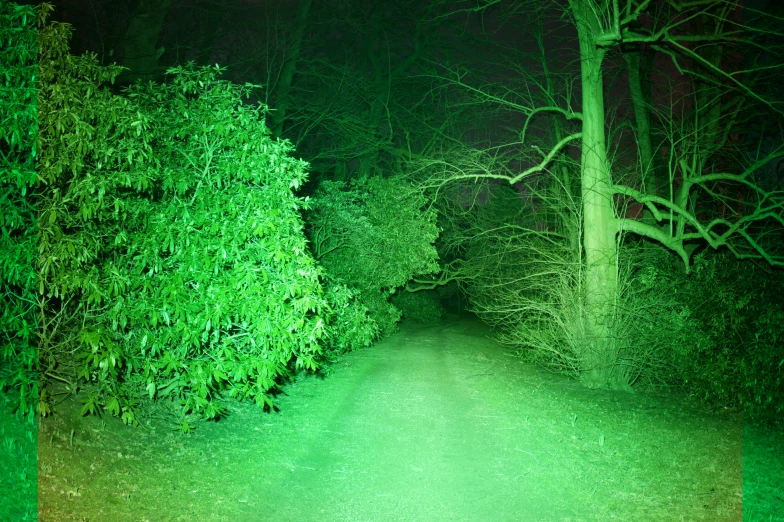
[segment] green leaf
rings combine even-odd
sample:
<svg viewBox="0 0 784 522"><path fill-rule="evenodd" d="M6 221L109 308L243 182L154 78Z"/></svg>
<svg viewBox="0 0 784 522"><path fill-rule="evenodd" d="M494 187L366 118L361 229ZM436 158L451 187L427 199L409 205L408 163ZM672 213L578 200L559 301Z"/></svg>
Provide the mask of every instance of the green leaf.
<svg viewBox="0 0 784 522"><path fill-rule="evenodd" d="M118 416L120 412L120 407L119 402L116 397L111 397L107 403L106 402L105 408L110 414L114 416Z"/></svg>

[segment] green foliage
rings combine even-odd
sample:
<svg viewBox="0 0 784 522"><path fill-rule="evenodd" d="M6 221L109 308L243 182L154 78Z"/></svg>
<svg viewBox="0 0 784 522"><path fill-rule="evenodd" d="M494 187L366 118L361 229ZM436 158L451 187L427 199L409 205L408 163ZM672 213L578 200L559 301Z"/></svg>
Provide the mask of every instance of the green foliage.
<svg viewBox="0 0 784 522"><path fill-rule="evenodd" d="M699 320L694 317L693 304L683 300L684 280L677 258L671 253L647 242L627 240L620 248L620 265L622 269L619 279L620 289L616 314L614 337L620 341L619 364L627 382L631 384L671 384L679 381L679 373L688 357L687 349L709 345L710 341Z"/></svg>
<svg viewBox="0 0 784 522"><path fill-rule="evenodd" d="M2 2L0 6L0 67L2 71L0 99L0 311L0 390L13 390L16 411L33 421L37 407L38 391L36 340L37 323L36 274L37 248L37 207L33 191L38 177L36 173L38 116L37 97L38 53L38 35L35 25L37 8ZM49 6L41 6L39 10L45 13Z"/></svg>
<svg viewBox="0 0 784 522"><path fill-rule="evenodd" d="M355 180L349 188L342 182L323 182L314 199L308 219L316 255L330 273L360 289L391 289L404 285L413 275L434 273L439 269L433 244L438 234L433 210L424 210L428 201L407 182L399 178L375 178Z"/></svg>
<svg viewBox="0 0 784 522"><path fill-rule="evenodd" d="M188 66L170 70L172 81L164 85L137 85L118 97L101 85L114 78L120 69L100 67L93 56L71 57L67 50L69 27L52 23L41 29L41 180L39 200L41 207L41 281L46 327L42 329L41 355L48 375L69 383L82 382L89 391L82 413L109 412L129 424L137 422L138 400L162 398L178 403L182 411L213 419L222 413L220 397L250 398L262 405L271 405L269 390L294 368L314 369L326 331L327 305L319 281L320 271L307 248L299 212L307 203L292 194L306 179L305 162L291 158L291 144L272 140L263 120L268 109L242 103L254 86L241 87L216 79L221 70Z"/></svg>
<svg viewBox="0 0 784 522"><path fill-rule="evenodd" d="M392 332L400 318L400 311L387 301L395 290L417 275L434 273L438 271L437 254L433 244L438 235L435 210L427 208L427 202L423 195L402 178L376 178L356 180L349 186L341 182L324 181L314 196L311 211L307 213L308 229L314 254L331 278L359 291L358 297L378 326L382 335Z"/></svg>
<svg viewBox="0 0 784 522"><path fill-rule="evenodd" d="M391 300L392 304L401 310L403 317L414 322L427 325L436 324L440 321L443 316L445 311L440 301L439 294L436 290L414 292L404 291L398 292Z"/></svg>
<svg viewBox="0 0 784 522"><path fill-rule="evenodd" d="M688 351L688 358L683 370L683 375L693 396L714 405L742 410L748 419L761 422L780 422L784 408L784 312L784 274L737 259L727 253L705 252L697 257L692 273L687 279L682 298L691 304L694 318L698 320L709 337L709 342L699 345Z"/></svg>
<svg viewBox="0 0 784 522"><path fill-rule="evenodd" d="M305 162L291 158L289 142L272 140L264 123L265 106L255 108L241 102L252 86L241 88L217 79L218 69L186 67L170 69L174 81L162 86L136 86L126 94L139 108L141 132L146 132L155 155L154 169L143 167L151 186L142 197L127 199L117 213L127 233L115 240L115 266L122 268L121 292L107 312L108 324L126 347L127 366L135 369L128 381L153 397L176 398L186 411L212 418L221 415L220 394L272 405L268 392L292 367L314 370L326 327L322 316L326 306L319 280L320 272L307 249L299 209L306 203L291 193L306 180ZM114 354L106 352L100 360L113 361ZM91 378L95 378L96 362L89 365Z"/></svg>
<svg viewBox="0 0 784 522"><path fill-rule="evenodd" d="M102 326L110 302L127 291L127 278L111 259L110 249L125 233L117 216L127 194L144 189L150 181L139 166L151 161L152 155L146 134L141 134L140 116L129 100L115 96L100 85L113 79L120 71L120 67L101 67L93 54L75 58L68 53L69 25L56 23L46 24L42 15L38 31L40 49L38 102L39 142L39 181L36 187L38 210L38 288L41 313L38 344L42 376L69 383L69 391L76 392L77 373L85 374L84 365L95 365L95 378L104 377L97 401L113 406L123 402L125 420L133 420L132 405L118 387L119 368L132 371L124 362L124 356ZM43 388L39 405L40 414L49 413L48 392ZM74 351L79 344L79 356L74 358ZM92 410L98 402L88 401Z"/></svg>
<svg viewBox="0 0 784 522"><path fill-rule="evenodd" d="M379 332L379 336L383 337L391 334L397 331L397 326L402 317L402 312L389 301L389 296L378 292L366 291L359 294L360 302L367 308L369 317L376 323Z"/></svg>
<svg viewBox="0 0 784 522"><path fill-rule="evenodd" d="M743 411L749 420L768 422L779 420L784 409L784 350L780 341L784 335L784 274L737 259L726 252L704 251L696 257L692 272L688 276L680 270L675 256L659 248L641 249L643 243L624 247L622 263L629 267L617 323L625 326L622 338L629 339L619 357L633 362L633 380L682 385L690 395L705 404Z"/></svg>
<svg viewBox="0 0 784 522"><path fill-rule="evenodd" d="M338 354L369 346L379 333L377 323L369 317L367 309L357 298L359 291L350 288L344 284L327 281L325 296L328 304L332 311L328 323L328 338L327 345L331 353Z"/></svg>

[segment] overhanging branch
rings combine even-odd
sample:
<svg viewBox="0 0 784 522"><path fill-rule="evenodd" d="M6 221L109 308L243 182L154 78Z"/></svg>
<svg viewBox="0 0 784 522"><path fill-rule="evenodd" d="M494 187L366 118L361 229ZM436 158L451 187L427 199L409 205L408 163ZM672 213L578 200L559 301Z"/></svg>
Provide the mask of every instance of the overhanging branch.
<svg viewBox="0 0 784 522"><path fill-rule="evenodd" d="M510 184L514 184L526 177L534 173L540 172L545 169L550 162L569 142L583 138L582 137L582 133L578 132L567 136L561 139L543 159L540 163L529 168L516 176L513 177L509 180Z"/></svg>

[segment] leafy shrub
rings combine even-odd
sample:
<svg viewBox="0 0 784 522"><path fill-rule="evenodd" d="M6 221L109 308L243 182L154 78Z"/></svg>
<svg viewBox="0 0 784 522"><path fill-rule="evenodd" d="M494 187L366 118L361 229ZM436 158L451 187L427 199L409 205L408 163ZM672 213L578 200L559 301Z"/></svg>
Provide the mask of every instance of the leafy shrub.
<svg viewBox="0 0 784 522"><path fill-rule="evenodd" d="M632 340L646 349L636 352L645 354L641 375L651 381L682 385L692 397L715 408L725 407L744 412L749 420L768 422L780 419L784 408L784 350L781 341L784 331L784 297L781 290L784 279L782 273L738 259L726 252L705 251L697 255L690 274L686 274L671 262L673 256L657 247L644 251L626 248L627 260L633 267L629 288L633 312L629 316Z"/></svg>
<svg viewBox="0 0 784 522"><path fill-rule="evenodd" d="M332 353L338 354L369 346L379 333L378 325L369 317L367 308L357 299L359 292L343 284L327 281L325 296L331 310L327 331L327 346Z"/></svg>
<svg viewBox="0 0 784 522"><path fill-rule="evenodd" d="M116 96L99 85L112 81L121 68L99 66L94 55L70 56L68 46L71 30L67 24L45 22L49 9L42 7L39 18L38 123L39 178L36 187L38 214L38 285L40 316L38 332L38 356L43 386L38 406L39 414L49 413L48 382L52 379L65 383L69 392L76 393L78 370L82 362L73 355L77 344L96 340L93 332L107 332L99 327L105 319L109 300L125 293L128 278L111 260L109 250L117 239L124 237L117 215L127 194L142 190L149 185L149 178L137 166L151 160L151 150L139 126L139 117L128 99ZM92 359L106 376L125 365L121 347L105 336L87 349L105 357ZM100 396L106 405L127 402L117 383L104 380ZM123 413L126 421L133 422L132 406L128 402Z"/></svg>
<svg viewBox="0 0 784 522"><path fill-rule="evenodd" d="M38 396L37 355L37 295L37 225L34 189L37 178L36 167L38 115L36 78L38 66L38 51L35 8L2 1L0 5L0 67L3 72L0 93L0 391L13 391L15 410L32 422L35 418Z"/></svg>
<svg viewBox="0 0 784 522"><path fill-rule="evenodd" d="M710 340L701 323L694 315L693 304L684 299L685 278L678 260L672 253L646 241L628 240L621 248L620 263L624 268L620 282L621 289L615 329L622 330L623 347L618 356L629 383L672 384L680 381L680 374L693 349L709 345Z"/></svg>
<svg viewBox="0 0 784 522"><path fill-rule="evenodd" d="M754 339L750 341L747 355L742 359L740 367L741 399L746 416L754 420L770 421L782 423L784 419L784 304L780 303L776 306L770 303L754 317Z"/></svg>
<svg viewBox="0 0 784 522"><path fill-rule="evenodd" d="M217 79L219 69L184 67L169 70L173 80L169 84L137 86L116 97L101 85L115 78L120 69L100 67L93 56L72 57L67 53L68 25L50 24L41 29L41 188L41 286L48 329L42 329L41 356L49 375L65 382L86 384L89 392L82 411L95 413L103 409L134 424L140 397L172 399L183 410L211 418L221 415L220 397L250 398L261 404L271 405L269 390L293 368L315 368L326 329L324 318L327 306L319 281L320 271L308 250L299 211L307 203L292 194L306 179L305 162L291 158L291 144L272 140L264 123L267 107L242 104L253 86L239 87Z"/></svg>
<svg viewBox="0 0 784 522"><path fill-rule="evenodd" d="M289 365L314 370L326 327L322 314L327 306L318 278L320 273L307 248L299 210L305 203L291 193L306 180L305 162L291 158L289 142L272 140L264 123L265 106L255 108L241 102L251 91L217 79L218 69L188 67L171 68L172 82L161 86L135 86L126 95L138 105L141 132L148 134L156 163L146 197L127 198L118 213L127 233L115 240L115 264L123 273L126 291L115 298L108 312L108 325L125 347L127 363L150 396L175 397L185 411L216 418L222 412L217 400L221 394L271 405L269 392L278 377L288 373ZM87 347L81 376L94 378L111 345L96 353L96 342Z"/></svg>
<svg viewBox="0 0 784 522"><path fill-rule="evenodd" d="M376 323L378 327L380 337L387 336L397 331L397 326L402 317L402 312L388 300L388 295L378 292L367 291L359 294L362 304L367 308L369 316Z"/></svg>
<svg viewBox="0 0 784 522"><path fill-rule="evenodd" d="M394 331L401 314L388 300L395 290L416 275L438 272L437 254L433 244L438 234L435 211L427 208L427 202L423 195L402 178L376 178L355 180L349 187L343 182L322 182L313 199L311 210L307 213L308 233L314 254L331 278L359 291L358 297L378 326L382 336Z"/></svg>
<svg viewBox="0 0 784 522"><path fill-rule="evenodd" d="M417 323L429 325L439 323L445 312L442 305L437 291L420 291L416 292L402 291L396 294L391 300L392 304L401 310L403 317Z"/></svg>
<svg viewBox="0 0 784 522"><path fill-rule="evenodd" d="M683 378L693 396L712 405L742 410L748 419L758 422L779 422L784 412L784 317L784 273L737 259L725 252L705 252L697 256L692 273L688 278L683 298L692 304L693 315L709 335L709 343L693 347L683 370Z"/></svg>

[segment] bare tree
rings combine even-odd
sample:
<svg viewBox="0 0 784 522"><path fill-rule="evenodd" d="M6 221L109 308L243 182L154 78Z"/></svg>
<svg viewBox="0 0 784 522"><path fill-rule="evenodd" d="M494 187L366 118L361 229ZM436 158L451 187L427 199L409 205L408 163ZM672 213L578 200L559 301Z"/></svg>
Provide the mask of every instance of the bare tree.
<svg viewBox="0 0 784 522"><path fill-rule="evenodd" d="M763 259L775 267L784 264L784 254L770 238L784 229L784 193L759 186L754 173L784 156L784 143L746 162L741 149L733 146L744 106L750 103L764 106L771 115L781 117L784 107L780 101L760 93L748 79L766 69L781 67L782 59L769 66L758 62L734 70L729 58L746 48L761 49L765 54L780 56L781 48L771 45L761 48L758 27L744 26L736 0L570 0L561 10L575 31L579 61L579 102L567 95L556 98L545 89L516 91L503 82L472 83L465 71L453 68L441 74L444 80L472 92L480 102L513 108L524 117L519 139L515 144L527 159L526 165L513 169L497 148L478 151L456 150L419 162L418 168L428 174L428 186L438 189L449 183L486 177L518 185L543 172L550 172L569 146L579 147L579 181L583 283L582 345L577 360L584 383L599 386L625 385L629 375L619 365L619 348L612 338L619 293L618 243L623 234L630 233L645 237L678 254L687 272L695 243L704 242L714 248L727 247L739 257ZM662 118L665 142L658 149L666 151L666 185L647 191L614 162L607 130L625 123L613 121L611 109L606 105L605 74L610 53L623 47L644 45L670 60L674 74L687 79L686 87L671 93L667 111L641 98L641 89L630 89L636 108L652 109ZM530 124L543 114L562 120L562 130L547 148L527 133ZM642 175L651 170L654 152L645 117L636 118L637 141ZM635 219L619 211L615 202L618 196L643 205L654 219L647 221ZM742 207L733 205L726 194L728 186L743 187L748 196ZM700 200L724 205L722 212L704 212ZM539 85L547 84L549 72L544 68ZM499 2L491 2L478 10L498 7ZM633 67L638 65L633 58L626 62Z"/></svg>

